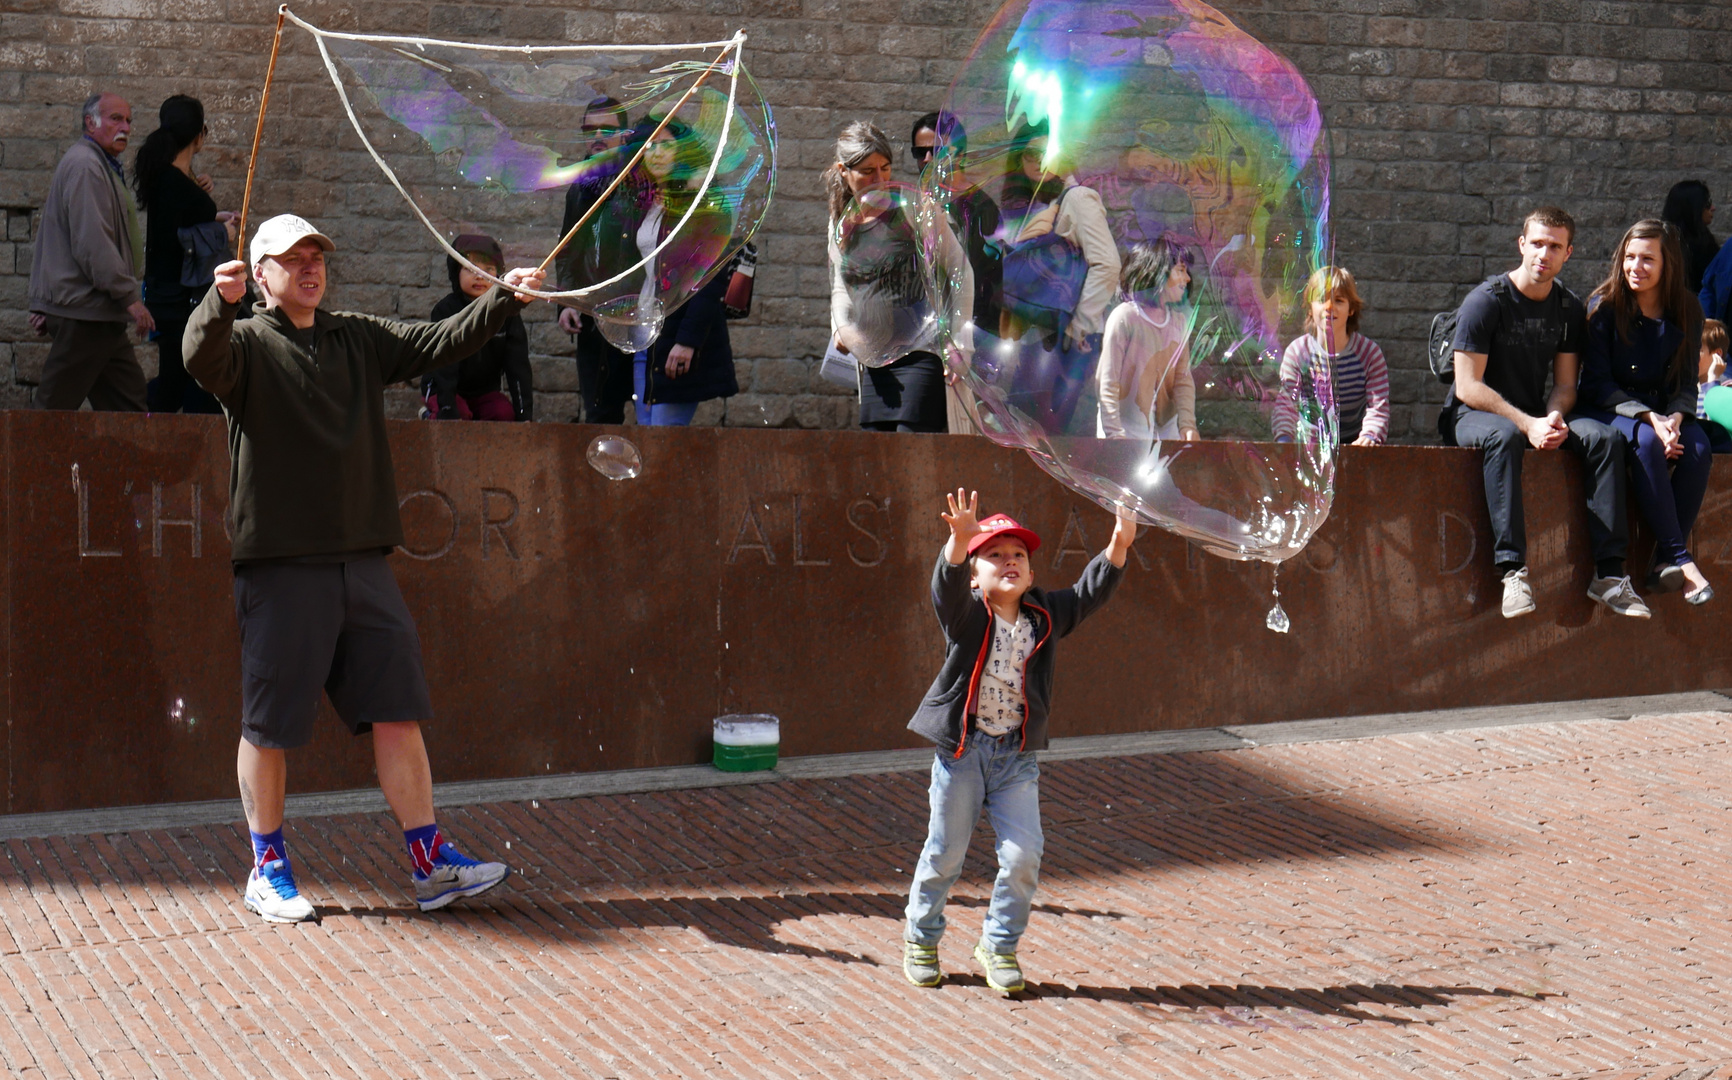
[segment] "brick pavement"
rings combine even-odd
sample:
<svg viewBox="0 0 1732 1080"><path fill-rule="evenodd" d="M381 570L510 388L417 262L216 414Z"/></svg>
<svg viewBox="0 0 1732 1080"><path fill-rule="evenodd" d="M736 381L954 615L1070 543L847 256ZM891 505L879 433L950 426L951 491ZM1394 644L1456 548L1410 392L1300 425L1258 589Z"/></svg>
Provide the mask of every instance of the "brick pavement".
<svg viewBox="0 0 1732 1080"><path fill-rule="evenodd" d="M323 906L320 925L266 927L239 908L245 835L238 825L7 842L0 877L0 1066L16 1077L735 1077L1036 1075L1066 1077L1601 1077L1634 1080L1732 1080L1732 1004L1719 994L1732 969L1726 898L1732 714L1704 713L1047 764L1048 855L1040 902L1022 952L1032 991L1007 1002L963 972L935 992L909 988L899 974L899 906L923 827L924 784L917 773L446 810L444 824L471 849L513 860L522 873L487 900L427 917L409 909L404 856L385 818L359 814L292 822L289 836L304 888ZM959 973L978 924L991 870L971 858L943 955Z"/></svg>

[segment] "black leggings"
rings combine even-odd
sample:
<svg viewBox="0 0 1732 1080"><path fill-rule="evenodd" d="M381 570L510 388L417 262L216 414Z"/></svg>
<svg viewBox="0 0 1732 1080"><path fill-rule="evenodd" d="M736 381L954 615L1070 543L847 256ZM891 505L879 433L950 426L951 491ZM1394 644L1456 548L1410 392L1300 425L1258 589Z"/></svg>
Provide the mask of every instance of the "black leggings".
<svg viewBox="0 0 1732 1080"><path fill-rule="evenodd" d="M195 383L183 365L182 338L192 311L202 296L187 302L146 304L156 324L156 340L159 356L159 374L146 384L147 409L151 412L221 413L221 406L214 397Z"/></svg>

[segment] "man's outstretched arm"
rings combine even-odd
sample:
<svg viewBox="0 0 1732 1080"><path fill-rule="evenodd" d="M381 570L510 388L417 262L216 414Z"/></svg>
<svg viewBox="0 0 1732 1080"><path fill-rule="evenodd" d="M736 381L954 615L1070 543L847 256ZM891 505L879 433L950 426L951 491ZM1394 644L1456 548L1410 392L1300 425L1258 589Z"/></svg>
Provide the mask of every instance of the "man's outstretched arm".
<svg viewBox="0 0 1732 1080"><path fill-rule="evenodd" d="M535 297L496 286L452 316L435 323L410 323L381 319L368 320L377 328L382 381L388 384L412 379L472 356L498 332L510 316L521 311ZM540 290L544 281L544 272L534 269L515 269L502 276L509 286Z"/></svg>
<svg viewBox="0 0 1732 1080"><path fill-rule="evenodd" d="M232 346L232 331L239 304L247 292L247 265L237 259L216 267L214 283L190 317L183 335L182 345L185 369L201 387L226 403L241 378L242 361Z"/></svg>

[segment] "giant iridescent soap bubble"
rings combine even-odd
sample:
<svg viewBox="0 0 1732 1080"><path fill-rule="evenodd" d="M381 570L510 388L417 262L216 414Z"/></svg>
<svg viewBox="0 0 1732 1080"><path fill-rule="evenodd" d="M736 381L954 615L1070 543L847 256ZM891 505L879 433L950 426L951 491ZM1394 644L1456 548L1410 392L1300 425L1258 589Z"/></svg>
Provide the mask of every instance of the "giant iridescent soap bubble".
<svg viewBox="0 0 1732 1080"><path fill-rule="evenodd" d="M631 352L648 347L666 317L726 264L760 224L774 189L775 131L769 109L743 64L744 38L684 44L530 46L342 33L320 29L290 14L290 20L314 34L324 63L362 147L448 254L469 265L446 241L459 233L483 233L499 239L509 266L549 264L549 283L539 295L592 315L611 342ZM375 221L388 221L393 211L379 184L350 184L351 209Z"/></svg>
<svg viewBox="0 0 1732 1080"><path fill-rule="evenodd" d="M1108 3L1013 0L987 27L951 87L940 123L940 152L922 180L929 197L949 208L923 232L932 301L943 328L947 359L982 430L1000 444L1026 449L1051 475L1102 504L1131 506L1140 517L1228 558L1280 561L1298 552L1328 515L1338 433L1328 371L1280 374L1286 341L1303 333L1305 281L1329 256L1329 143L1314 96L1294 66L1203 3L1192 0L1136 0Z"/></svg>

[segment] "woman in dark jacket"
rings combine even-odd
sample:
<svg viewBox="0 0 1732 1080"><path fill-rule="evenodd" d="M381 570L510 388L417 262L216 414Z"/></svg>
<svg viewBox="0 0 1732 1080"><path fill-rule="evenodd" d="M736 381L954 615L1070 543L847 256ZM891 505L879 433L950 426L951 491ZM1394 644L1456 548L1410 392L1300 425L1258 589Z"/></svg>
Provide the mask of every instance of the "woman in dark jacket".
<svg viewBox="0 0 1732 1080"><path fill-rule="evenodd" d="M533 381L526 330L520 316L512 314L498 332L474 355L424 376L422 388L426 403L426 414L429 418L498 421L533 421ZM446 261L453 291L433 308L430 319L438 321L455 314L487 291L491 283L448 256ZM468 234L457 237L451 245L469 261L498 277L504 272L504 258L496 241L484 235ZM499 391L502 376L507 384L509 397Z"/></svg>
<svg viewBox="0 0 1732 1080"><path fill-rule="evenodd" d="M1715 211L1707 184L1697 180L1686 180L1675 184L1669 191L1660 217L1678 230L1683 256L1687 289L1693 294L1700 293L1704 272L1719 250L1720 245L1709 230Z"/></svg>
<svg viewBox="0 0 1732 1080"><path fill-rule="evenodd" d="M1686 601L1706 604L1714 592L1685 546L1706 491L1711 463L1710 439L1695 419L1697 365L1703 322L1698 302L1685 285L1683 258L1676 232L1660 220L1646 219L1629 228L1619 243L1608 278L1591 295L1587 338L1576 413L1610 424L1623 434L1631 453L1631 484L1645 521L1656 535L1656 548L1648 585L1663 592L1684 588Z"/></svg>
<svg viewBox="0 0 1732 1080"><path fill-rule="evenodd" d="M206 129L201 101L183 94L167 98L159 109L159 126L140 147L134 163L134 184L140 207L146 212L146 251L143 297L156 323L155 339L159 350L159 374L147 385L147 407L153 412L220 413L217 400L193 382L184 369L180 342L190 315L214 279L208 271L227 259L233 240L233 213L219 212L211 194L213 186L208 175L193 173L193 161L204 145ZM189 279L183 276L186 244L200 245L211 254L201 272Z"/></svg>
<svg viewBox="0 0 1732 1080"><path fill-rule="evenodd" d="M603 333L624 351L639 331L657 334L647 347L631 355L636 422L648 425L686 425L701 401L738 392L721 304L730 274L724 272L688 293L719 262L732 240L734 216L719 193L712 191L694 206L697 185L711 156L703 137L677 118L663 122L654 113L643 118L613 155L616 161L600 161L590 176L567 191L566 230L580 220L641 146L642 158L567 249L559 263L561 288L572 289L604 280L633 265L643 263L596 306ZM664 299L689 297L671 313L660 315ZM620 319L608 325L599 315L604 308L620 311Z"/></svg>
<svg viewBox="0 0 1732 1080"><path fill-rule="evenodd" d="M661 333L648 351L647 362L641 370L647 371L649 386L638 385L639 422L655 425L688 425L700 401L735 396L738 387L723 301L731 276L731 268L717 275L667 318Z"/></svg>

